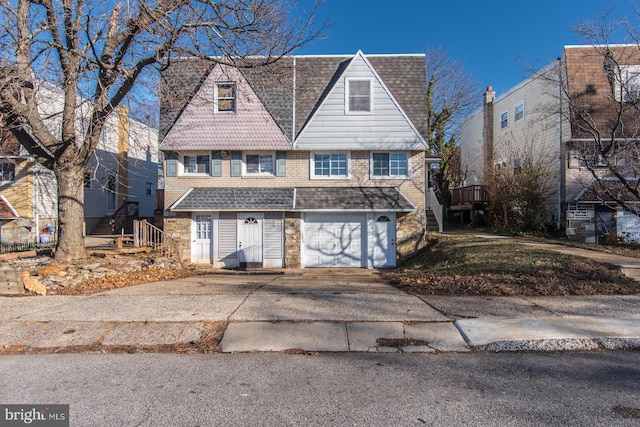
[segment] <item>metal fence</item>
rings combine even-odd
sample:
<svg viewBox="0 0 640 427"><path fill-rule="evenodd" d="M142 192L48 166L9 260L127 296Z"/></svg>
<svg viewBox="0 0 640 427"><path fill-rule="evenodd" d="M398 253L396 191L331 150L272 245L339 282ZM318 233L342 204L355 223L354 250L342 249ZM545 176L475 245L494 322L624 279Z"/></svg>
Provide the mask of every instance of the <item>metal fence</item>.
<svg viewBox="0 0 640 427"><path fill-rule="evenodd" d="M47 243L36 243L31 241L29 242L0 243L0 254L3 254L17 252L23 252L32 251L38 249L44 249L53 247L55 244L55 242L51 241Z"/></svg>

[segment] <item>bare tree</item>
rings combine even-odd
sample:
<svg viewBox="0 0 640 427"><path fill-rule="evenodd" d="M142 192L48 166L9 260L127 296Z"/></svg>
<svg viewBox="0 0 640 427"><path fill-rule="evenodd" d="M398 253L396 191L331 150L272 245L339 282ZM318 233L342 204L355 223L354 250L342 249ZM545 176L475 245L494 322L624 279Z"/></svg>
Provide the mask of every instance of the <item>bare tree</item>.
<svg viewBox="0 0 640 427"><path fill-rule="evenodd" d="M82 230L84 197L83 190L84 171L95 151L107 118L136 93L142 102L149 99L149 88L155 78L152 72L170 61L172 57L189 55L218 57L228 61L249 56L260 57L263 64L270 64L317 37L324 26L313 21L319 0L310 11L300 14L291 0L144 0L103 2L91 0L0 0L0 15L2 30L0 37L0 118L2 126L9 129L36 161L53 171L57 180L59 219L59 240L56 252L56 259L69 260L85 257ZM39 89L43 84L60 88L62 101L58 111L49 109L52 100L41 97ZM82 128L79 123L85 116L88 124Z"/></svg>
<svg viewBox="0 0 640 427"><path fill-rule="evenodd" d="M640 213L640 118L640 43L638 25L640 21L640 2L636 2L635 16L631 18L617 19L606 13L597 20L576 27L575 31L590 44L589 54L566 63L566 75L562 85L563 97L567 104L562 113L571 126L572 142L568 149L569 158L579 163L581 168L588 171L588 179L583 183L591 196L606 202L611 202L625 210L636 214ZM610 39L615 36L619 39L621 32L626 40L624 45L610 43Z"/></svg>
<svg viewBox="0 0 640 427"><path fill-rule="evenodd" d="M555 191L554 158L531 142L527 142L519 151L508 145L505 155L493 170L488 189L490 196L490 203L488 209L490 216L489 221L492 226L507 231L514 231L538 234L544 232L548 214L547 202ZM535 137L529 141L536 141Z"/></svg>
<svg viewBox="0 0 640 427"><path fill-rule="evenodd" d="M459 163L459 150L456 144L461 121L478 106L479 92L478 87L470 76L464 72L462 62L449 57L447 52L442 49L433 49L426 52L427 86L427 133L430 155L440 158L439 168L434 173L436 190L441 202L448 207L451 200L449 188L459 184L462 180Z"/></svg>

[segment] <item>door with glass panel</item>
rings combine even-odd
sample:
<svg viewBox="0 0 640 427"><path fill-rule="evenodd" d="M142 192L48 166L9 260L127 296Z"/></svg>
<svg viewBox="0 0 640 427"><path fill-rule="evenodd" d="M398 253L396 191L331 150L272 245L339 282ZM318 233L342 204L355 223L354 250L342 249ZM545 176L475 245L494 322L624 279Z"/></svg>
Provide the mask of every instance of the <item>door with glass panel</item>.
<svg viewBox="0 0 640 427"><path fill-rule="evenodd" d="M194 218L193 237L192 248L192 262L197 263L211 263L212 221L212 215L195 215Z"/></svg>

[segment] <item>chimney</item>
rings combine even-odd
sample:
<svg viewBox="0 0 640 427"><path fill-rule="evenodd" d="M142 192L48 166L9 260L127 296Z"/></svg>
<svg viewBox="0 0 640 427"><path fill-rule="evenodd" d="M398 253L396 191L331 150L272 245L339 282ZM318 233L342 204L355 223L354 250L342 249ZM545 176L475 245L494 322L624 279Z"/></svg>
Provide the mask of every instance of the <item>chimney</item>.
<svg viewBox="0 0 640 427"><path fill-rule="evenodd" d="M493 103L493 102L495 98L495 93L492 88L492 86L487 86L486 93L485 91L484 98L484 102L485 106L487 104Z"/></svg>
<svg viewBox="0 0 640 427"><path fill-rule="evenodd" d="M483 116L483 157L484 163L483 180L484 180L483 184L490 186L493 180L494 148L494 107L495 93L492 89L492 86L487 86L487 89L484 95Z"/></svg>

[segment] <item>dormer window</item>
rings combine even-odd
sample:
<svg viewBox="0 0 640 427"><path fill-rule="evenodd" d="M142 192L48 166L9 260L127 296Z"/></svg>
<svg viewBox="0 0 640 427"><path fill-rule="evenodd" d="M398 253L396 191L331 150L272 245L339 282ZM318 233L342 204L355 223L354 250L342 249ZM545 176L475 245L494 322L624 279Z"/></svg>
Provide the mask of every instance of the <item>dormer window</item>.
<svg viewBox="0 0 640 427"><path fill-rule="evenodd" d="M214 96L215 112L218 113L232 113L236 111L236 87L235 83L231 82L220 82L216 83Z"/></svg>
<svg viewBox="0 0 640 427"><path fill-rule="evenodd" d="M372 79L346 79L346 98L345 102L346 106L346 112L355 113L368 113L372 112Z"/></svg>

